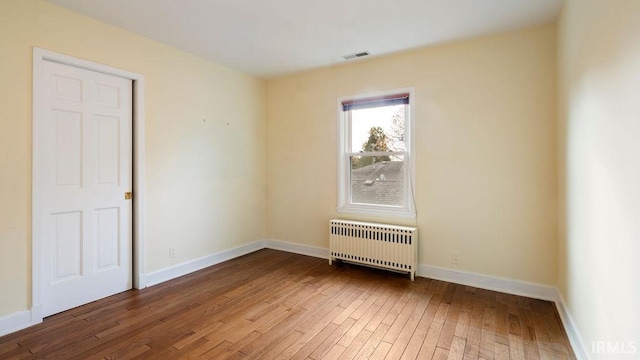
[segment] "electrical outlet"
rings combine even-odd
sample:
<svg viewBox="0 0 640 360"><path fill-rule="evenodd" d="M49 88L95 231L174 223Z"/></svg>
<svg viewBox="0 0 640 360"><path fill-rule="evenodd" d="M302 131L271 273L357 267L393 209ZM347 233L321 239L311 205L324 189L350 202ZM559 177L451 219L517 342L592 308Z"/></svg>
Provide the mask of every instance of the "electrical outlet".
<svg viewBox="0 0 640 360"><path fill-rule="evenodd" d="M460 255L459 252L455 251L453 251L451 257L451 263L456 265L459 264L459 259Z"/></svg>
<svg viewBox="0 0 640 360"><path fill-rule="evenodd" d="M169 250L169 258L172 259L176 257L176 249L172 247L170 247Z"/></svg>

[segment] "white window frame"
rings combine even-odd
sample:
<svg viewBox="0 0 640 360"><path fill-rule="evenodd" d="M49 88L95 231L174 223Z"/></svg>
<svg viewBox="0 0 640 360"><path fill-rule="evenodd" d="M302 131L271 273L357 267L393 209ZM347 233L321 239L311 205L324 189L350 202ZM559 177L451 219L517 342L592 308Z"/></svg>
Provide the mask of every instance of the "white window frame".
<svg viewBox="0 0 640 360"><path fill-rule="evenodd" d="M378 92L344 96L337 98L338 120L338 187L337 211L341 213L390 217L416 218L416 213L414 200L415 196L414 165L414 130L413 123L415 112L415 99L414 88L402 88ZM404 172L404 179L405 199L404 206L397 206L351 203L351 167L350 156L357 155L346 150L350 148L351 134L351 122L350 111L343 111L343 102L368 98L389 96L408 92L409 98L405 119L405 135L404 139L406 150ZM367 153L367 155L376 155L376 153Z"/></svg>

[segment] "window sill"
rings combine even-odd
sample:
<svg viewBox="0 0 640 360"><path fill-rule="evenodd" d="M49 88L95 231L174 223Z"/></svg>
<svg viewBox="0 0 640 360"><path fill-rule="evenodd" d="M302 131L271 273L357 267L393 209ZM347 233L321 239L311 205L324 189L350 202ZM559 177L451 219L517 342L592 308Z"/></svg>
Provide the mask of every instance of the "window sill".
<svg viewBox="0 0 640 360"><path fill-rule="evenodd" d="M357 206L341 206L336 209L338 213L352 214L359 215L365 215L381 217L392 218L404 218L415 219L416 215L415 211L409 211L402 209L395 210L391 209L375 208L371 207Z"/></svg>

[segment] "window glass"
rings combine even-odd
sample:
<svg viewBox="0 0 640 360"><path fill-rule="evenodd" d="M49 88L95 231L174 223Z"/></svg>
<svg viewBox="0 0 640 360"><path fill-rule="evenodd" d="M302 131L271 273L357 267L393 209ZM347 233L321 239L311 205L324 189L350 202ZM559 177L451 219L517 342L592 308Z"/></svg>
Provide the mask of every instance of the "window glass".
<svg viewBox="0 0 640 360"><path fill-rule="evenodd" d="M410 92L400 92L353 99L345 99L340 102L341 109L340 118L340 152L338 177L339 187L338 210L344 212L415 216L414 211L409 146L411 138L410 113Z"/></svg>

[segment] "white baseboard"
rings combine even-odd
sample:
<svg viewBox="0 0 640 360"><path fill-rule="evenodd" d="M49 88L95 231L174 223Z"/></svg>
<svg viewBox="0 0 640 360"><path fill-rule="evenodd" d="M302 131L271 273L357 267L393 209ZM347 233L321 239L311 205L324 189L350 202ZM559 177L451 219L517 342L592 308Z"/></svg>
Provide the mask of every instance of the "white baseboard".
<svg viewBox="0 0 640 360"><path fill-rule="evenodd" d="M0 318L0 337L26 328L34 325L41 322L42 318L37 322L37 316L34 317L31 310L25 310L18 312L14 313L1 317Z"/></svg>
<svg viewBox="0 0 640 360"><path fill-rule="evenodd" d="M440 280L491 290L556 302L558 299L558 293L555 287L509 279L496 277L480 274L449 269L426 265L419 265L417 273L418 276ZM321 258L328 259L330 249L270 239L263 240L264 248L268 248Z"/></svg>
<svg viewBox="0 0 640 360"><path fill-rule="evenodd" d="M142 275L139 281L144 282L146 286L153 286L188 274L235 258L244 255L251 253L264 248L263 241L259 240L251 243L227 250L218 253L205 256L153 272Z"/></svg>
<svg viewBox="0 0 640 360"><path fill-rule="evenodd" d="M320 258L327 259L329 258L329 250L326 248L317 247L308 245L299 244L276 240L271 239L263 240L263 244L264 248L272 249L277 250L304 255Z"/></svg>
<svg viewBox="0 0 640 360"><path fill-rule="evenodd" d="M533 298L551 301L558 301L557 291L555 287L505 278L496 277L475 273L449 269L426 265L419 265L417 275L420 276L485 289Z"/></svg>
<svg viewBox="0 0 640 360"><path fill-rule="evenodd" d="M556 301L556 305L560 317L575 355L578 360L590 360L589 353L583 342L573 318L565 304L566 303L561 293L558 290L558 300Z"/></svg>
<svg viewBox="0 0 640 360"><path fill-rule="evenodd" d="M485 289L554 302L558 310L561 320L566 331L577 360L589 360L588 354L575 325L565 306L564 300L559 292L555 287L511 279L490 276L482 274L461 271L426 265L418 265L417 276L435 279ZM284 251L327 259L329 255L329 249L293 243L270 239L263 241L265 248Z"/></svg>
<svg viewBox="0 0 640 360"><path fill-rule="evenodd" d="M560 319L566 332L577 360L589 360L589 357L581 337L560 293L555 287L516 280L496 277L480 274L460 271L425 265L419 265L418 270L418 276L425 277L460 284L532 298L550 301L555 303L559 313Z"/></svg>
<svg viewBox="0 0 640 360"><path fill-rule="evenodd" d="M147 287L148 287L147 279L147 275L145 274L139 274L137 278L137 282L134 281L133 287L136 289L143 289Z"/></svg>
<svg viewBox="0 0 640 360"><path fill-rule="evenodd" d="M449 269L426 265L418 265L417 276L430 278L475 287L555 302L563 325L568 335L571 345L578 360L590 360L582 339L561 295L555 287L474 273ZM162 269L154 272L140 275L138 280L141 288L158 284L232 259L253 252L266 248L326 259L329 257L329 249L325 248L270 239L256 241L248 244ZM39 309L34 308L31 311L27 310L8 315L0 318L0 336L8 334L39 323L42 319Z"/></svg>
<svg viewBox="0 0 640 360"><path fill-rule="evenodd" d="M138 281L141 288L152 286L183 276L188 274L220 263L244 255L266 248L310 256L328 259L329 254L328 249L276 240L265 239L256 241L251 243L214 254L202 257L149 273L139 275Z"/></svg>

